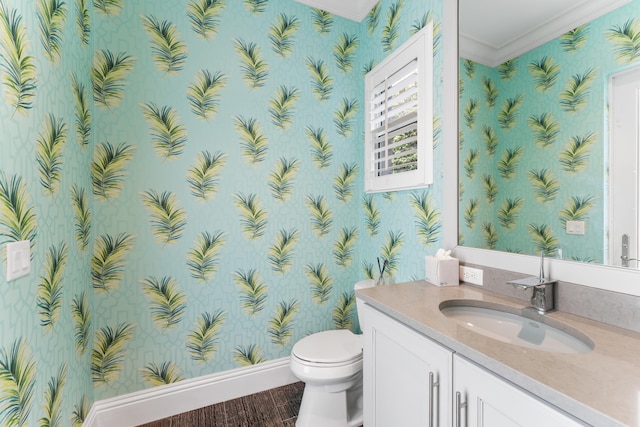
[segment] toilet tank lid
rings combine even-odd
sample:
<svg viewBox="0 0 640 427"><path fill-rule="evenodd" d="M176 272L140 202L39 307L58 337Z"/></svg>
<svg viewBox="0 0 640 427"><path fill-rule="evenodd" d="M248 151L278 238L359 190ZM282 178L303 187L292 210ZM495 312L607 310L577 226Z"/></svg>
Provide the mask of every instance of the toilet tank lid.
<svg viewBox="0 0 640 427"><path fill-rule="evenodd" d="M359 358L362 354L362 337L354 334L348 330L330 330L312 334L305 337L298 341L293 347L292 352L297 358L311 362L320 363L330 363L345 362Z"/></svg>

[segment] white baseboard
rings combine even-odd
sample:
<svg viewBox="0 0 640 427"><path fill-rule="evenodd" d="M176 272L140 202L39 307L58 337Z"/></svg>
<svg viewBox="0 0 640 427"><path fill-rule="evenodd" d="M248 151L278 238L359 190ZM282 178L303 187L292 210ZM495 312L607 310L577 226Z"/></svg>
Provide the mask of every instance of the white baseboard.
<svg viewBox="0 0 640 427"><path fill-rule="evenodd" d="M291 373L288 357L267 362L170 384L95 402L92 407L83 425L85 427L131 427L168 417L181 413L281 386L300 381Z"/></svg>

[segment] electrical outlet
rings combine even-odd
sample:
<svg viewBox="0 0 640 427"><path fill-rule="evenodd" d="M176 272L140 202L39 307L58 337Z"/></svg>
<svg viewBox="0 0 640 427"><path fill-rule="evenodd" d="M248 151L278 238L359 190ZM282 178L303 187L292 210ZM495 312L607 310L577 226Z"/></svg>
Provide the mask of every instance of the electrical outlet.
<svg viewBox="0 0 640 427"><path fill-rule="evenodd" d="M481 286L483 285L483 270L464 266L460 266L460 277L461 281Z"/></svg>

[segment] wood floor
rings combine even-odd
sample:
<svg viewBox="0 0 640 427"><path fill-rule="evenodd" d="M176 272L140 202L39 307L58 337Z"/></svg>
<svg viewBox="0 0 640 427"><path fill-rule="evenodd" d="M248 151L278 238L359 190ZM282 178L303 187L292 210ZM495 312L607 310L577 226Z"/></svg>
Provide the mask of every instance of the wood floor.
<svg viewBox="0 0 640 427"><path fill-rule="evenodd" d="M138 427L294 427L303 393L304 383L298 382L292 384L210 406L149 423Z"/></svg>

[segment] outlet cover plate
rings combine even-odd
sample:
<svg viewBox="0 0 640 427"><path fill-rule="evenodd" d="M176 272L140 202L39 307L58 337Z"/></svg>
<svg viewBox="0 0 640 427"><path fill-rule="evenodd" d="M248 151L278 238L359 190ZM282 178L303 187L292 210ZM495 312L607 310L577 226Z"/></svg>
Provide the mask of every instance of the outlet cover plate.
<svg viewBox="0 0 640 427"><path fill-rule="evenodd" d="M467 283L483 286L483 270L464 266L460 266L460 280Z"/></svg>
<svg viewBox="0 0 640 427"><path fill-rule="evenodd" d="M31 270L30 240L24 240L22 241L7 243L6 248L7 261L6 268L6 281L11 281L24 276L30 274Z"/></svg>

